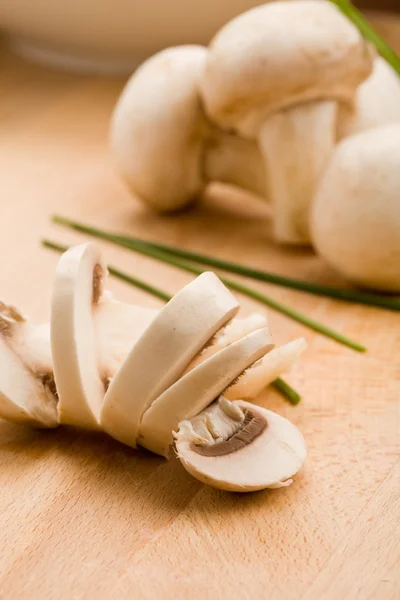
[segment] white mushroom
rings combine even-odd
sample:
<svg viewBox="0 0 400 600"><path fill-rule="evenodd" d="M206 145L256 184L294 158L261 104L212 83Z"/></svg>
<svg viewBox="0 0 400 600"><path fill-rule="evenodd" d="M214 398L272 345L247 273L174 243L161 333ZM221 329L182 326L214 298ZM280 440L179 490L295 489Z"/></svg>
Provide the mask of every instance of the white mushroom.
<svg viewBox="0 0 400 600"><path fill-rule="evenodd" d="M259 329L268 327L268 321L265 315L258 313L254 313L246 318L234 318L227 326L216 333L202 350L191 362L186 371L187 372L195 367L202 362L230 344Z"/></svg>
<svg viewBox="0 0 400 600"><path fill-rule="evenodd" d="M274 348L265 316L256 314L244 319L234 318L240 305L214 273L204 273L175 295L161 311L132 306L115 300L103 287L107 271L97 247L92 244L83 244L64 252L58 264L52 302L51 335L48 325L33 326L13 307L0 302L0 417L15 422L50 428L65 423L96 429L102 428L116 438L133 447L138 444L166 457L172 444L175 428L179 456L186 469L199 479L219 488L244 491L288 485L291 477L300 467L305 456L304 444L298 431L285 419L244 402L232 403L222 398L218 403L210 404L231 386L234 391L241 376L247 396L253 396L266 381L289 367L300 350L299 342L292 349L284 348L269 362L265 355Z"/></svg>
<svg viewBox="0 0 400 600"><path fill-rule="evenodd" d="M56 385L59 396L59 413L61 422L95 429L99 428L99 414L105 391L106 380L101 376L99 367L100 356L94 320L94 313L102 295L104 280L107 271L98 248L92 244L85 244L70 249L62 255L57 266L51 309L51 344Z"/></svg>
<svg viewBox="0 0 400 600"><path fill-rule="evenodd" d="M369 78L358 88L355 105L353 107L343 106L341 108L339 122L339 139L344 138L359 132L392 123L400 122L400 79L398 75L387 61L380 57L377 57L374 62L374 66L373 71Z"/></svg>
<svg viewBox="0 0 400 600"><path fill-rule="evenodd" d="M266 388L283 374L291 370L307 347L307 344L304 338L300 338L284 345L273 349L249 369L246 372L243 377L240 377L236 383L230 387L224 392L224 396L230 400L245 399L254 399Z"/></svg>
<svg viewBox="0 0 400 600"><path fill-rule="evenodd" d="M268 327L253 332L241 339L232 343L207 359L184 375L155 400L143 416L140 424L138 442L142 446L156 453L167 456L173 440L172 432L177 428L180 421L194 417L204 409L228 387L247 368L273 348L271 337Z"/></svg>
<svg viewBox="0 0 400 600"><path fill-rule="evenodd" d="M312 213L312 236L315 247L322 257L349 280L359 286L385 291L400 292L400 123L370 130L345 139L338 145L322 178L317 190Z"/></svg>
<svg viewBox="0 0 400 600"><path fill-rule="evenodd" d="M223 397L190 421L186 420L180 423L178 432L174 434L178 457L187 471L197 479L213 487L229 491L246 492L269 488L285 487L292 483L292 478L300 469L306 457L306 450L303 437L297 428L286 419L268 410L242 401L230 402Z"/></svg>
<svg viewBox="0 0 400 600"><path fill-rule="evenodd" d="M104 430L121 442L135 447L140 421L143 414L153 401L178 379L190 362L217 331L233 318L239 309L239 305L231 293L222 283L215 274L207 272L201 275L175 295L159 313L133 347L127 358L111 383L105 397L101 413L101 424Z"/></svg>
<svg viewBox="0 0 400 600"><path fill-rule="evenodd" d="M36 326L29 323L18 310L13 307L0 302L0 418L19 423L29 423L36 426L45 427L53 427L58 424L57 413L57 402L49 343L49 331L47 326Z"/></svg>
<svg viewBox="0 0 400 600"><path fill-rule="evenodd" d="M315 184L331 153L336 139L338 103L352 103L357 87L371 73L372 57L369 48L356 27L331 3L320 0L290 0L262 5L242 14L223 27L211 43L204 71L200 81L200 87L207 114L221 128L232 129L244 136L258 141L265 162L267 197L272 201L275 214L275 233L278 240L290 243L309 243L308 218L309 208L314 194Z"/></svg>
<svg viewBox="0 0 400 600"><path fill-rule="evenodd" d="M208 182L214 180L234 184L260 194L265 192L263 167L258 149L255 143L221 131L209 123L203 112L197 87L199 75L203 68L207 50L200 46L182 46L162 51L145 62L132 77L125 88L114 111L111 127L111 146L118 167L133 193L158 210L169 211L184 207L200 195Z"/></svg>
<svg viewBox="0 0 400 600"><path fill-rule="evenodd" d="M99 249L93 244L87 243L70 249L62 255L57 267L53 292L51 318L51 351L56 385L59 398L58 408L60 422L87 428L99 429L100 410L109 381L115 374L129 353L132 346L154 319L158 311L116 301L109 292L104 293L104 284L107 274Z"/></svg>

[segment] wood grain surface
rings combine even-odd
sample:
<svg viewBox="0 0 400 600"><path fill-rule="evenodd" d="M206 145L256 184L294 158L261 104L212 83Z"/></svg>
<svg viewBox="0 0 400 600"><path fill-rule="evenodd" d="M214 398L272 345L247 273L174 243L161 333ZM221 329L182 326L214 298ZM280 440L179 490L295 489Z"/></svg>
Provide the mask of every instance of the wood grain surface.
<svg viewBox="0 0 400 600"><path fill-rule="evenodd" d="M255 282L259 288L368 345L368 354L359 355L319 336L271 311L271 326L278 344L304 334L310 350L288 379L305 397L299 407L291 407L270 389L257 402L288 417L304 432L310 455L303 470L288 489L241 495L219 492L203 486L190 477L176 460L166 461L143 451L133 451L102 435L65 428L46 432L0 423L0 598L5 600L160 599L377 600L394 600L400 597L399 565L400 561L400 316L394 313L327 300ZM268 208L214 187L194 210L172 217L158 217L131 198L115 172L107 146L108 119L123 82L53 72L23 62L2 48L0 52L0 184L1 230L0 297L15 304L38 321L48 319L50 294L57 257L38 245L43 235L64 243L82 242L83 237L50 225L49 216L54 212L149 238L209 252L261 268L332 284L344 283L311 252L282 249L272 243ZM107 260L173 293L191 279L187 274L104 244ZM158 306L159 301L111 279L110 288L123 300ZM261 307L242 297L244 314Z"/></svg>

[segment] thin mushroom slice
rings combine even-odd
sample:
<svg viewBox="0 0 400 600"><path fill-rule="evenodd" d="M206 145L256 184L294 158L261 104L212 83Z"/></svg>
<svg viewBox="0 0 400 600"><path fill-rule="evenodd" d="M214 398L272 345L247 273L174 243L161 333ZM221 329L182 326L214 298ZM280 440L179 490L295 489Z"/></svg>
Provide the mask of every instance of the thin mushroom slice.
<svg viewBox="0 0 400 600"><path fill-rule="evenodd" d="M58 425L57 412L57 400L52 372L50 350L48 342L48 327L31 325L17 309L0 301L0 418L17 423L25 423L40 427L54 427Z"/></svg>
<svg viewBox="0 0 400 600"><path fill-rule="evenodd" d="M218 331L215 335L205 347L192 361L187 368L185 372L189 371L210 357L230 344L261 328L268 327L268 321L265 315L258 313L254 313L245 318L236 317L225 327Z"/></svg>
<svg viewBox="0 0 400 600"><path fill-rule="evenodd" d="M224 392L224 396L229 400L248 399L254 399L269 385L283 374L291 370L307 347L307 344L304 338L300 338L280 347L275 348L261 359L245 372L243 376L232 386Z"/></svg>
<svg viewBox="0 0 400 600"><path fill-rule="evenodd" d="M105 391L105 383L102 379L99 367L99 350L94 318L94 312L102 295L104 281L107 270L102 260L100 251L94 244L88 243L70 249L62 255L57 267L51 307L51 345L56 385L59 396L59 410L60 422L92 429L99 429L99 414Z"/></svg>
<svg viewBox="0 0 400 600"><path fill-rule="evenodd" d="M190 362L214 334L237 314L240 306L231 293L213 273L207 271L198 277L174 296L159 313L133 347L129 355L112 381L105 397L101 413L101 424L104 430L116 439L135 448L141 418L152 402L180 377Z"/></svg>
<svg viewBox="0 0 400 600"><path fill-rule="evenodd" d="M272 349L273 345L268 328L263 328L251 333L221 350L186 374L160 396L144 414L139 431L138 444L156 453L167 457L173 441L173 432L181 420L192 418L205 408L229 386L236 377L262 356Z"/></svg>
<svg viewBox="0 0 400 600"><path fill-rule="evenodd" d="M269 488L273 489L290 485L293 477L302 466L306 457L306 449L303 437L299 430L286 419L270 411L243 401L230 402L224 398L220 399L192 420L186 420L179 423L179 429L174 435L178 457L186 470L197 479L215 488L237 492L248 492Z"/></svg>

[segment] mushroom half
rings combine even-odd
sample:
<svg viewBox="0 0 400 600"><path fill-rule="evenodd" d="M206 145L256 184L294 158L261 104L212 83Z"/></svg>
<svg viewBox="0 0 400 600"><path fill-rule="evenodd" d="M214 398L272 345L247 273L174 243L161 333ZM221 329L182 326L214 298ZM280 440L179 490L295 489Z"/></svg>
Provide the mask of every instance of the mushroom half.
<svg viewBox="0 0 400 600"><path fill-rule="evenodd" d="M49 329L47 325L39 326L33 325L14 307L0 301L0 418L17 423L28 423L32 425L43 427L54 427L58 425L57 410L57 398L53 374L51 355L49 343Z"/></svg>
<svg viewBox="0 0 400 600"><path fill-rule="evenodd" d="M286 419L270 411L243 401L230 402L222 397L192 420L185 420L179 423L178 431L174 434L177 454L185 469L193 476L202 482L219 489L238 492L247 492L270 488L286 487L292 483L292 477L299 471L306 457L306 449L303 437L299 430Z"/></svg>

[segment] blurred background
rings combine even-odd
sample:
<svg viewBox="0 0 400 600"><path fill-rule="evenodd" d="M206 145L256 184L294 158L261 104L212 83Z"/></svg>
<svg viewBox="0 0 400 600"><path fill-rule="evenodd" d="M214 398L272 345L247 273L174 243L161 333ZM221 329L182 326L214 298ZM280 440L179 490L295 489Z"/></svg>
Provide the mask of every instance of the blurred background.
<svg viewBox="0 0 400 600"><path fill-rule="evenodd" d="M147 57L163 48L174 45L191 43L206 44L214 34L225 22L249 8L264 3L256 0L225 0L217 2L213 0L112 0L70 0L66 2L59 0L0 0L0 27L13 51L38 62L74 71L113 73L125 74L130 72ZM400 11L399 0L358 0L354 3L360 8L369 12L372 20L385 35L393 26L393 22L387 12Z"/></svg>

